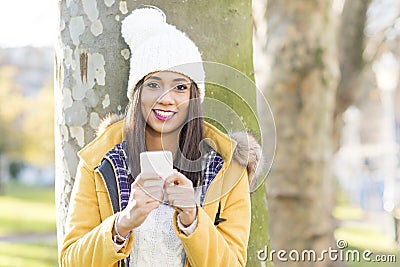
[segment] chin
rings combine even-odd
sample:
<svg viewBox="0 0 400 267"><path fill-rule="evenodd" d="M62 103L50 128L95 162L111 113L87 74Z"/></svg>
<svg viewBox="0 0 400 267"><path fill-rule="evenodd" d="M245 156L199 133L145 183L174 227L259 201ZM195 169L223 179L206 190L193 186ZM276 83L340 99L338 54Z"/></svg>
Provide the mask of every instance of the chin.
<svg viewBox="0 0 400 267"><path fill-rule="evenodd" d="M180 128L178 127L164 127L160 129L160 133L163 134L167 134L172 133L178 131L180 131Z"/></svg>
<svg viewBox="0 0 400 267"><path fill-rule="evenodd" d="M166 134L174 132L180 129L178 128L180 127L174 127L169 125L167 126L163 126L157 125L155 126L150 124L150 126L148 123L148 126L151 130L152 131L159 134Z"/></svg>

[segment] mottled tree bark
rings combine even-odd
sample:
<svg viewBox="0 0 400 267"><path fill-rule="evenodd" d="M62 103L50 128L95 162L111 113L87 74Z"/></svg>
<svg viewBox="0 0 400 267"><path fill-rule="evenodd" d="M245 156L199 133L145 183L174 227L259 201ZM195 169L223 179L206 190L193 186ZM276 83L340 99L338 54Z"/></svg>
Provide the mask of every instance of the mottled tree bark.
<svg viewBox="0 0 400 267"><path fill-rule="evenodd" d="M204 60L220 62L235 68L253 78L252 47L252 30L251 1L230 0L218 1L149 1L81 0L61 0L59 6L60 13L59 38L56 48L56 87L55 91L56 105L56 190L58 242L62 242L65 221L71 192L74 182L78 160L76 153L94 138L95 130L101 118L109 112L122 113L127 103L126 93L128 78L130 53L120 34L121 21L134 9L144 4L157 6L166 12L167 21L186 33L199 47ZM266 207L262 204L259 209L253 211L253 224L260 225L263 233L257 233L257 245L251 240L251 247L255 249L249 251L249 258L254 260L255 250L263 246L267 242L266 215ZM206 95L210 96L213 90L213 97L220 98L229 104L230 100L225 94L218 94L218 90L210 88ZM255 101L255 93L250 88L246 94ZM244 120L250 121L248 125L256 131L251 119L245 116ZM254 196L264 193L260 189Z"/></svg>
<svg viewBox="0 0 400 267"><path fill-rule="evenodd" d="M304 250L315 250L318 256L321 251L330 247L336 248L334 244L331 211L328 198L331 184L330 162L332 154L332 133L336 86L339 76L335 35L336 30L332 10L332 1L325 0L315 1L270 0L266 1L259 0L259 6L266 6L266 13L259 15L265 19L256 23L257 31L261 31L256 35L257 45L260 51L256 65L262 67L256 69L261 87L270 103L275 119L277 134L277 149L274 164L267 180L267 194L270 223L271 249L283 249L288 253L295 248L300 253ZM275 253L274 266L330 266L334 264L326 256L323 262L313 261L289 260L285 262L278 261Z"/></svg>
<svg viewBox="0 0 400 267"><path fill-rule="evenodd" d="M56 194L58 241L60 245L64 234L64 225L68 209L69 200L74 181L78 161L77 152L95 137L95 131L102 117L109 112L122 113L127 102L126 93L128 70L129 51L120 35L120 22L127 12L114 1L95 1L85 0L79 1L65 0L59 2L59 36L56 48L55 124L56 156Z"/></svg>

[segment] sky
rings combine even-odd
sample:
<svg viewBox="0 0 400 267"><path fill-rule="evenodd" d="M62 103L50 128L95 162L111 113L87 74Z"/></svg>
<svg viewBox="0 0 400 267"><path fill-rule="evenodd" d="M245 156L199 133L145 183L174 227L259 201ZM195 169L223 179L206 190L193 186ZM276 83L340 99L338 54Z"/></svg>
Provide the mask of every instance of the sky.
<svg viewBox="0 0 400 267"><path fill-rule="evenodd" d="M55 39L57 15L57 0L0 0L0 47L6 47L25 46L29 45L34 46L41 46L52 47Z"/></svg>
<svg viewBox="0 0 400 267"><path fill-rule="evenodd" d="M52 47L55 39L57 27L57 7L59 0L0 0L0 47L8 47L32 45L33 46L43 46ZM398 0L374 1L376 7L380 6L386 9L385 16L374 16L374 11L379 12L379 8L370 9L369 15L373 15L374 19L384 20L374 26L378 26L388 20L391 22L393 20L392 15L397 16L398 9L400 8ZM343 4L343 0L337 0L334 2Z"/></svg>

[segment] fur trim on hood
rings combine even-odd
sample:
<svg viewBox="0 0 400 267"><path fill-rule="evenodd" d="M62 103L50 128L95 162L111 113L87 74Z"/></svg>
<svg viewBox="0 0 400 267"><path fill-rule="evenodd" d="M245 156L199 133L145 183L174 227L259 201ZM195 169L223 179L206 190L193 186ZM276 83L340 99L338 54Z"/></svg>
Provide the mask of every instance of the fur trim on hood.
<svg viewBox="0 0 400 267"><path fill-rule="evenodd" d="M107 128L108 127L113 124L124 119L126 117L122 114L119 115L114 113L109 113L102 119L98 127L96 132L96 136L98 136L102 134Z"/></svg>
<svg viewBox="0 0 400 267"><path fill-rule="evenodd" d="M249 183L251 186L254 177L257 177L257 170L259 170L258 166L261 162L261 147L258 143L255 137L251 134L247 132L241 131L243 132L236 132L229 135L237 144L237 145L233 154L233 158L241 165L246 168L248 173ZM99 135L106 130L106 128L115 123L124 119L125 116L123 114L119 115L110 113L102 120L98 127L96 134Z"/></svg>
<svg viewBox="0 0 400 267"><path fill-rule="evenodd" d="M233 158L241 165L247 169L248 174L249 184L252 185L253 178L257 177L257 170L261 169L257 167L261 162L261 147L254 136L248 132L240 131L242 132L235 132L230 135L231 138L236 141L237 145L234 151Z"/></svg>

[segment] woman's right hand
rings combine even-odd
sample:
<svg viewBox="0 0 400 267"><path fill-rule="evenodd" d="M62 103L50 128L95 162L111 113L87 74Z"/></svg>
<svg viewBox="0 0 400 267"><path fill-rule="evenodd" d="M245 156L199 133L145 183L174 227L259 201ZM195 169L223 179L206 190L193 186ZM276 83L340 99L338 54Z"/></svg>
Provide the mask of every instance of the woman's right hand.
<svg viewBox="0 0 400 267"><path fill-rule="evenodd" d="M116 223L118 231L120 235L125 236L132 230L137 227L141 225L147 217L151 211L159 207L160 203L163 199L163 189L162 187L163 181L161 177L150 177L140 174L136 178L134 183L132 183L131 188L130 197L126 208L120 212L120 214Z"/></svg>

